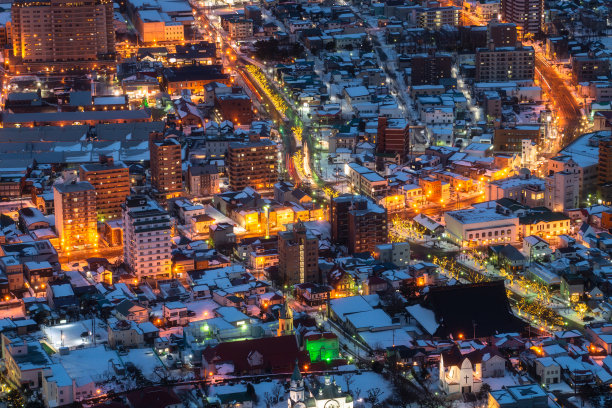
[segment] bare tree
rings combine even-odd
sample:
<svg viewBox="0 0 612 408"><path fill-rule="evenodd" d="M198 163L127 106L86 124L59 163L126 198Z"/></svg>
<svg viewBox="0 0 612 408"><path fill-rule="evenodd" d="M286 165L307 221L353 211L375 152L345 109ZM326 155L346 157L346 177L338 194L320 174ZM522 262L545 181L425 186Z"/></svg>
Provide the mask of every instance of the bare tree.
<svg viewBox="0 0 612 408"><path fill-rule="evenodd" d="M350 393L351 387L352 383L353 385L355 373L349 373L344 375L344 379L346 383L346 390L349 394Z"/></svg>
<svg viewBox="0 0 612 408"><path fill-rule="evenodd" d="M374 388L369 390L368 389L367 396L365 399L365 401L371 404L373 408L378 407L380 403L380 398L382 394L382 390L378 388Z"/></svg>

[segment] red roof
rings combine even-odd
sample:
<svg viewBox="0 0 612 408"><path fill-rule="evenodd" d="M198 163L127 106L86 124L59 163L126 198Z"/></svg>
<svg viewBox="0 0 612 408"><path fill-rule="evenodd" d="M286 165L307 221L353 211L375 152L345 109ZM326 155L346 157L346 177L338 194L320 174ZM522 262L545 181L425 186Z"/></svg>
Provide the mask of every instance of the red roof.
<svg viewBox="0 0 612 408"><path fill-rule="evenodd" d="M172 405L181 404L180 398L171 389L167 389L158 386L136 391L130 392L126 396L133 408L165 408Z"/></svg>
<svg viewBox="0 0 612 408"><path fill-rule="evenodd" d="M317 333L309 334L305 336L304 337L305 340L314 341L324 338L325 339L334 339L338 337L333 333L331 332L324 332L322 333Z"/></svg>
<svg viewBox="0 0 612 408"><path fill-rule="evenodd" d="M296 358L302 363L307 363L309 360L307 353L299 349L295 336L291 335L285 336L273 337L221 343L213 347L210 347L203 351L203 356L209 364L222 363L233 363L235 374L261 371L275 373L288 373L292 372ZM251 362L256 359L250 358L255 353L261 354L261 364L251 366Z"/></svg>

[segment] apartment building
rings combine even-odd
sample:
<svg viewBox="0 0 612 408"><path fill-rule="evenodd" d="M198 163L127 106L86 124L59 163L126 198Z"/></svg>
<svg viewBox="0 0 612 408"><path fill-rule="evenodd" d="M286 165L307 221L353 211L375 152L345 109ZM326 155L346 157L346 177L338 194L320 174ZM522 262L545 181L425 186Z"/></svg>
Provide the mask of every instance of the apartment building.
<svg viewBox="0 0 612 408"><path fill-rule="evenodd" d="M144 196L129 196L122 206L122 211L124 234L124 260L139 279L148 279L169 278L171 274L171 227L169 214L163 210L153 201Z"/></svg>
<svg viewBox="0 0 612 408"><path fill-rule="evenodd" d="M60 241L61 250L66 252L74 250L97 247L98 243L96 203L96 192L92 184L86 181L77 181L73 180L60 184L54 185L53 191L54 195L55 217L56 228Z"/></svg>
<svg viewBox="0 0 612 408"><path fill-rule="evenodd" d="M349 253L355 253L368 252L374 255L377 245L388 243L387 211L385 208L366 199L365 202L360 201L366 205L350 209L348 213L348 247Z"/></svg>
<svg viewBox="0 0 612 408"><path fill-rule="evenodd" d="M502 17L504 21L516 24L520 33L520 37L527 33L537 34L541 31L541 27L543 18L544 0L501 0L501 7Z"/></svg>
<svg viewBox="0 0 612 408"><path fill-rule="evenodd" d="M532 81L534 77L535 61L535 53L533 47L515 46L501 47L497 47L491 42L487 48L478 48L476 51L476 73L475 80L478 82L502 82L526 80L527 81Z"/></svg>
<svg viewBox="0 0 612 408"><path fill-rule="evenodd" d="M411 58L411 85L438 85L442 79L451 77L452 58L450 54L444 53L437 53L429 55L429 54L416 55Z"/></svg>
<svg viewBox="0 0 612 408"><path fill-rule="evenodd" d="M410 151L409 124L405 119L392 119L384 117L379 117L378 120L376 147L377 152L384 153L398 154L400 158L400 162L403 162Z"/></svg>
<svg viewBox="0 0 612 408"><path fill-rule="evenodd" d="M278 232L278 264L279 276L285 284L291 285L309 282L312 283L317 283L321 281L319 274L318 259L318 252L319 240L301 221L287 226L287 231Z"/></svg>
<svg viewBox="0 0 612 408"><path fill-rule="evenodd" d="M431 8L426 8L418 12L417 17L417 23L420 28L438 30L445 25L457 27L460 25L461 17L461 7L433 7Z"/></svg>
<svg viewBox="0 0 612 408"><path fill-rule="evenodd" d="M181 146L177 139L170 137L164 137L163 133L157 132L152 132L149 138L150 160L151 183L152 187L157 194L166 198L166 199L180 196L183 189L181 153L182 154Z"/></svg>
<svg viewBox="0 0 612 408"><path fill-rule="evenodd" d="M12 18L13 53L16 58L25 63L52 63L87 61L95 61L115 53L115 33L113 25L113 2L109 0L84 0L76 3L69 0L40 0L36 1L18 0L13 3L11 8Z"/></svg>
<svg viewBox="0 0 612 408"><path fill-rule="evenodd" d="M261 139L258 134L249 135L249 141L230 143L228 148L227 165L230 188L234 190L240 190L246 187L251 187L257 190L272 190L278 178L277 144L268 139Z"/></svg>
<svg viewBox="0 0 612 408"><path fill-rule="evenodd" d="M95 189L96 199L97 219L102 222L121 218L121 205L130 193L130 183L129 168L122 162L114 162L113 157L100 156L100 163L84 164L80 166L80 180L89 182Z"/></svg>

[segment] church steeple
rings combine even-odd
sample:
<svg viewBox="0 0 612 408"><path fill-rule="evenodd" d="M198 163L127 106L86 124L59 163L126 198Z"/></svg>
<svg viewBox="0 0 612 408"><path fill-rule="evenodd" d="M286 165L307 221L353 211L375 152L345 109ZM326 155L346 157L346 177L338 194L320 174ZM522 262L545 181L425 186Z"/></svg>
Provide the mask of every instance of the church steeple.
<svg viewBox="0 0 612 408"><path fill-rule="evenodd" d="M279 324L277 332L277 336L281 336L293 333L293 314L291 308L285 304L283 304L279 312L279 317L278 324Z"/></svg>
<svg viewBox="0 0 612 408"><path fill-rule="evenodd" d="M293 373L291 377L290 386L290 395L288 403L289 408L291 408L297 405L304 402L305 393L303 377L302 377L299 366L299 361L296 359Z"/></svg>

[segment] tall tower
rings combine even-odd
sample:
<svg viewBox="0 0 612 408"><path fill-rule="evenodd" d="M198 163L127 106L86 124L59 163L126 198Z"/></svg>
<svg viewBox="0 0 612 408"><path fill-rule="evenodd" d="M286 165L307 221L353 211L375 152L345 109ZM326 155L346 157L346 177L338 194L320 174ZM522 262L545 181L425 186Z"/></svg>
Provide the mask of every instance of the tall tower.
<svg viewBox="0 0 612 408"><path fill-rule="evenodd" d="M290 382L290 393L288 403L288 407L291 408L304 401L305 393L304 385L304 381L299 368L299 363L297 359L296 360L294 370Z"/></svg>
<svg viewBox="0 0 612 408"><path fill-rule="evenodd" d="M291 308L284 304L281 309L279 313L279 326L277 332L278 337L285 335L293 334L293 316Z"/></svg>

